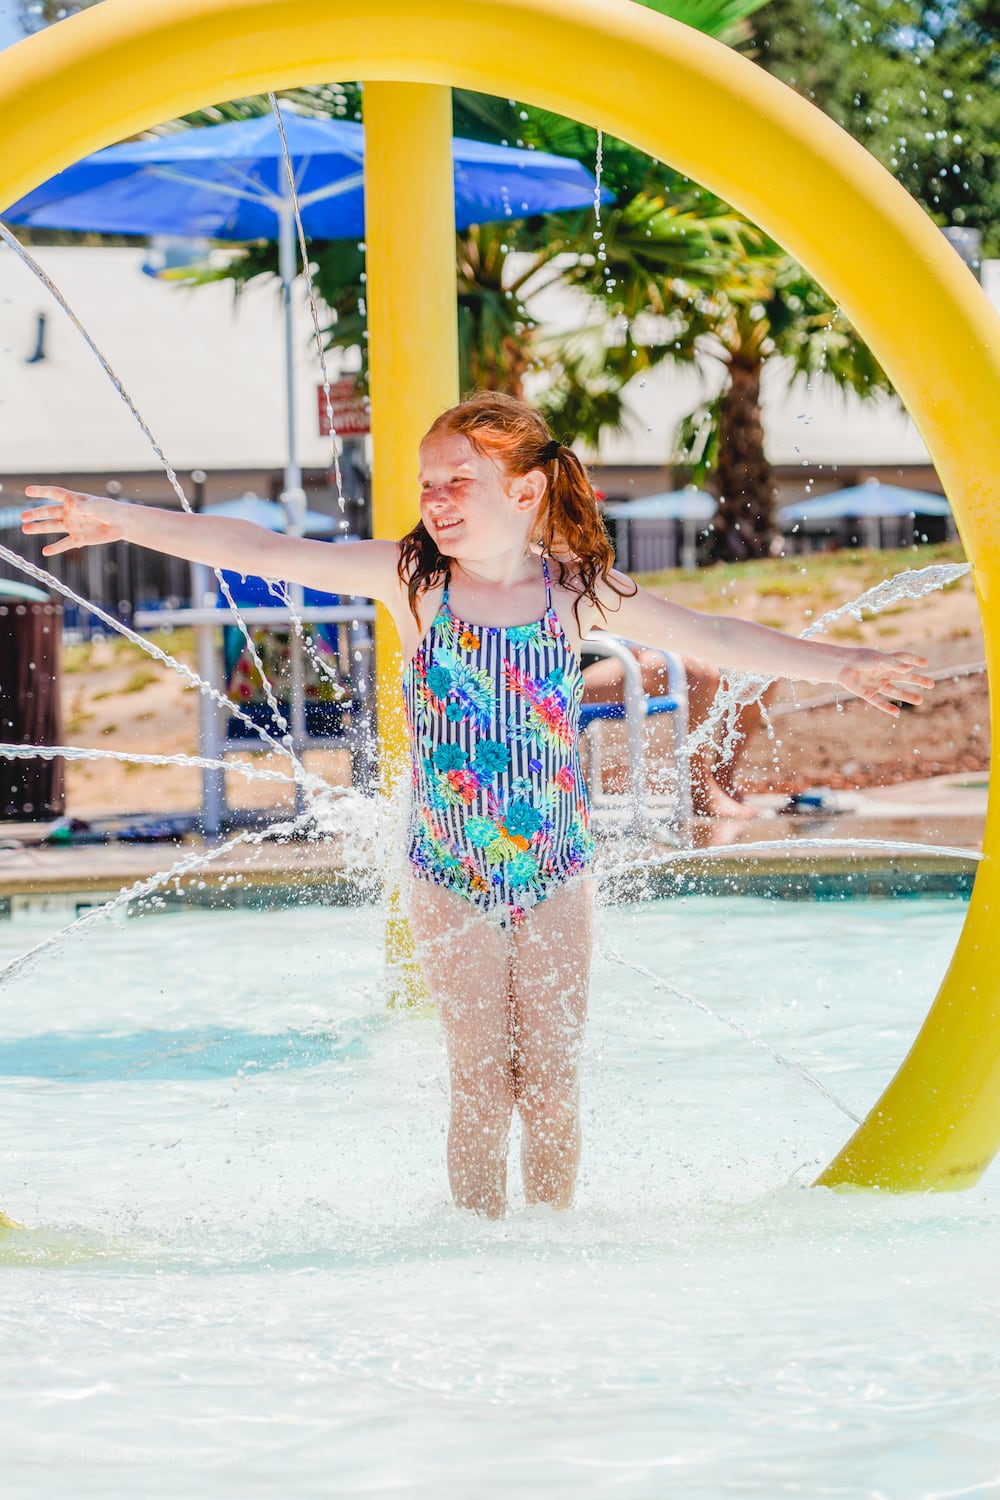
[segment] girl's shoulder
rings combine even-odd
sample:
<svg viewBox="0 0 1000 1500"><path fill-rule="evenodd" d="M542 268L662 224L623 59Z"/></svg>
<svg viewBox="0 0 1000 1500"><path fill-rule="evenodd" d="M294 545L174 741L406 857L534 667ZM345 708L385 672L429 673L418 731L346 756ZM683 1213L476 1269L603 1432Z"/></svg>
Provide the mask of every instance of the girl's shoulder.
<svg viewBox="0 0 1000 1500"><path fill-rule="evenodd" d="M608 610L615 611L620 607L621 600L636 593L638 586L633 578L617 569L612 569L605 575L589 576L578 558L568 554L562 555L554 554L549 556L549 569L554 597L563 596L566 602L574 608L578 605L582 621L584 609L598 622Z"/></svg>
<svg viewBox="0 0 1000 1500"><path fill-rule="evenodd" d="M614 629L610 621L621 600L621 591L629 589L631 582L622 575L614 575L620 581L616 586L600 579L591 582L578 559L570 555L549 554L547 561L552 593L552 603L566 637L578 653L584 640L592 631L604 627Z"/></svg>

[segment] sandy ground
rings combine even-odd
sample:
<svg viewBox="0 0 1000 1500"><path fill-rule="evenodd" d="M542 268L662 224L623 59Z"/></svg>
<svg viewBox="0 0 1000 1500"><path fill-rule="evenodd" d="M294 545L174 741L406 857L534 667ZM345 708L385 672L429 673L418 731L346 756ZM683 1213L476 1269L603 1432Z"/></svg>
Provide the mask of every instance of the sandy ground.
<svg viewBox="0 0 1000 1500"><path fill-rule="evenodd" d="M748 746L740 780L747 791L792 791L821 784L839 789L892 784L947 773L982 773L989 764L988 706L985 674L977 672L942 681L923 706L893 720L856 702L808 709L805 704L831 696L826 687L781 685L774 700L773 739L761 732ZM106 641L66 648L62 681L65 743L75 746L150 753L197 753L198 697L179 677L126 642ZM891 572L942 559L940 548L919 554L853 554L709 571L690 578L671 575L652 584L682 604L740 615L794 632ZM932 672L949 672L982 664L983 652L978 606L968 578L920 601L900 604L860 625L847 619L826 638L893 649L917 650L929 658ZM200 773L194 768L80 762L67 767L67 811L87 819L115 814L194 811L200 804ZM231 772L227 778L231 806L271 806L284 800L270 786L251 784ZM308 756L309 765L340 785L350 779L346 754ZM187 632L156 638L184 662L194 665L193 641ZM661 718L650 732L668 759L669 729ZM616 757L612 733L606 752L612 763Z"/></svg>
<svg viewBox="0 0 1000 1500"><path fill-rule="evenodd" d="M988 770L990 749L987 681L982 667L983 645L979 608L970 577L917 601L904 601L859 624L847 617L822 639L926 655L932 675L945 674L919 708L905 707L896 720L842 694L840 706L828 701L835 695L827 685L781 684L776 688L771 706L773 738L761 730L747 745L740 767L740 782L746 790L791 792L819 784L839 789L867 788L961 772L980 773ZM862 570L824 557L811 578L809 568L800 574L801 588L789 592L787 571L756 586L749 578L728 591L725 600L705 598L705 585L674 586L670 594L677 602L720 609L795 633L875 582L901 566L922 567L924 557L905 554L869 554L876 566Z"/></svg>

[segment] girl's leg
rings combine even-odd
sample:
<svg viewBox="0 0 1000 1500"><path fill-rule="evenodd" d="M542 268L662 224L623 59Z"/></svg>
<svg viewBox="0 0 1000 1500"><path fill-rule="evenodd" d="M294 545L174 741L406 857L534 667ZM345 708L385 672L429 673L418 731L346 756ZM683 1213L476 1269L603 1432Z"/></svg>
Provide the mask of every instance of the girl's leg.
<svg viewBox="0 0 1000 1500"><path fill-rule="evenodd" d="M509 1131L514 1101L511 1050L511 945L508 936L463 898L424 879L410 881L410 917L427 985L440 1011L450 1067L451 1108L448 1141L448 1173L455 1206L473 1209L492 1218L502 1217L506 1206L506 1167Z"/></svg>
<svg viewBox="0 0 1000 1500"><path fill-rule="evenodd" d="M579 1093L578 1071L587 1007L593 935L593 881L580 877L559 888L530 911L515 932L513 966L514 1092L523 1127L522 1171L526 1201L567 1209L571 1205L580 1156Z"/></svg>

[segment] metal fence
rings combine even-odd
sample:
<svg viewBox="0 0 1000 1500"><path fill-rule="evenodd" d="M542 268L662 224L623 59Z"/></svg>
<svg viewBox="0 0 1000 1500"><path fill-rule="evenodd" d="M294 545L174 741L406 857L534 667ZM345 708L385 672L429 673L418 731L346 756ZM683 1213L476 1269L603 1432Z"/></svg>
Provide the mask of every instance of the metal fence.
<svg viewBox="0 0 1000 1500"><path fill-rule="evenodd" d="M19 510L0 510L0 542L4 547L52 574L77 594L127 622L138 609L175 608L189 601L191 594L190 566L187 562L123 542L43 558L42 548L48 538L28 537L19 530ZM89 611L67 599L63 600L64 631L72 638L85 639L105 628ZM6 559L0 559L0 578L31 582L27 575Z"/></svg>

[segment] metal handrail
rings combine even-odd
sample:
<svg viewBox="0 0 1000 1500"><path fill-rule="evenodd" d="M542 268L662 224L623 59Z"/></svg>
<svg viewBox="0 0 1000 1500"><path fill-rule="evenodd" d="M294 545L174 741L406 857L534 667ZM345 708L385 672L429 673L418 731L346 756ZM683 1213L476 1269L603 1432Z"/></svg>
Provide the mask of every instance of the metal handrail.
<svg viewBox="0 0 1000 1500"><path fill-rule="evenodd" d="M196 639L198 673L206 681L222 691L222 669L217 633L222 628L233 623L232 612L213 604L162 610L136 611L133 622L136 628L193 627ZM375 619L375 608L371 603L305 606L293 613L287 605L240 607L240 616L247 625L293 626L295 616L305 624L339 624L368 623ZM257 747L253 739L229 741L221 729L219 707L205 694L201 694L199 719L199 753L206 760L222 761L227 753L252 751ZM205 833L213 837L220 832L226 811L225 779L223 770L205 768L202 772L202 820ZM297 753L307 748L328 748L329 741L305 735L301 728L293 737L293 747ZM295 714L292 719L293 727L303 716ZM345 736L339 743L347 745L349 736ZM267 747L262 741L259 748L266 751Z"/></svg>
<svg viewBox="0 0 1000 1500"><path fill-rule="evenodd" d="M627 829L634 832L648 831L651 821L647 803L647 776L644 725L647 717L648 700L643 688L641 668L632 648L624 639L601 629L584 638L582 644L586 650L617 659L623 667L623 695L629 768ZM689 756L687 752L688 722L687 678L682 659L674 653L658 651L666 663L669 694L676 703L670 714L675 762L675 802L669 825L684 838L690 833L693 810Z"/></svg>

